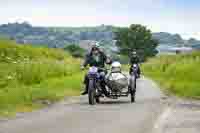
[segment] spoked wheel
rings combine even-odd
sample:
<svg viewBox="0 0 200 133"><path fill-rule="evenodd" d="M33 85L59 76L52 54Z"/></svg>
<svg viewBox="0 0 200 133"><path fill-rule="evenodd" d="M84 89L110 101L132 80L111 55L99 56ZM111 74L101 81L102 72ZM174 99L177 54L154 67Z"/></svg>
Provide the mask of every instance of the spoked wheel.
<svg viewBox="0 0 200 133"><path fill-rule="evenodd" d="M95 90L94 81L92 80L89 81L88 91L88 95L89 103L90 105L94 105L96 103L95 94Z"/></svg>
<svg viewBox="0 0 200 133"><path fill-rule="evenodd" d="M135 102L135 98L136 86L136 76L131 76L130 81L130 89L131 99L131 103L134 103Z"/></svg>

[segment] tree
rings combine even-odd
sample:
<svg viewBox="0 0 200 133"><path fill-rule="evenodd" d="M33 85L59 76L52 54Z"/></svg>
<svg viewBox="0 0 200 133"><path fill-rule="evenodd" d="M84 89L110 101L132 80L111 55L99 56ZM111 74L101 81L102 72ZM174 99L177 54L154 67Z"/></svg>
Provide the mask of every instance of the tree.
<svg viewBox="0 0 200 133"><path fill-rule="evenodd" d="M139 52L138 53L142 60L143 61L145 61L146 58L149 57L155 56L158 52L156 49L158 42L152 38L152 34L150 30L149 30L144 26L137 24L133 24L128 28L118 28L116 32L115 31L115 35L116 45L117 45L119 49L121 54L125 55L129 55L129 50L127 49L134 49Z"/></svg>

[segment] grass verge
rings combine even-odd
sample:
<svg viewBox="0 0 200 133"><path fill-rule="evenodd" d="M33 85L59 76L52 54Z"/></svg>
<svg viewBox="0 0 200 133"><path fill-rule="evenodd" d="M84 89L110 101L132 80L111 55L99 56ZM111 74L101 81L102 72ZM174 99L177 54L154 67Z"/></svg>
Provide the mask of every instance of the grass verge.
<svg viewBox="0 0 200 133"><path fill-rule="evenodd" d="M57 49L39 48L34 48L30 46L25 45L18 45L11 41L7 40L0 40L0 116L15 116L16 112L29 112L35 109L41 108L47 104L63 99L66 96L72 96L79 95L82 84L82 80L84 72L79 71L80 64L80 60L76 59L72 57L67 53L62 50Z"/></svg>
<svg viewBox="0 0 200 133"><path fill-rule="evenodd" d="M155 58L149 59L150 60L146 63L142 65L142 69L145 75L151 78L157 82L166 93L173 94L180 97L191 98L200 99L200 68L200 52L195 52L190 54L170 55L165 55L159 56Z"/></svg>

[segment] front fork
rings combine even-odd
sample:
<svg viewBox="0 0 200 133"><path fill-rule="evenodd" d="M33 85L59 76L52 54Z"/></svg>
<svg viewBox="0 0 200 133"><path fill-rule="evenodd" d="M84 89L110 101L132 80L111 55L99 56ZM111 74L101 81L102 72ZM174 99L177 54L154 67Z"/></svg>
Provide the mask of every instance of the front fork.
<svg viewBox="0 0 200 133"><path fill-rule="evenodd" d="M96 90L94 90L95 92L95 97L98 97L99 93L98 86L98 81L96 80L98 80L96 75L88 75L88 81L90 81L92 80L93 82L92 81L93 85L92 84L93 88L91 88ZM91 82L89 82L89 83L90 83Z"/></svg>
<svg viewBox="0 0 200 133"><path fill-rule="evenodd" d="M99 78L94 76L95 75L88 75L88 81L91 80L95 81L92 83L94 83L93 87L94 85L95 92L97 97L103 96L102 94L106 95L105 96L109 96L109 93L107 91L105 85L106 87L105 79L102 77Z"/></svg>

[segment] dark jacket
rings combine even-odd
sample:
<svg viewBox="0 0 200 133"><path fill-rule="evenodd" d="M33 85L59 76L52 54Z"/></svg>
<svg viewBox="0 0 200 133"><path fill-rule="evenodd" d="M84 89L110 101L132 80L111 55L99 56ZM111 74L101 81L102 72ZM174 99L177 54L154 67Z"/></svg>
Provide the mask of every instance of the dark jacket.
<svg viewBox="0 0 200 133"><path fill-rule="evenodd" d="M139 64L140 62L140 60L138 56L131 56L130 60L130 64Z"/></svg>
<svg viewBox="0 0 200 133"><path fill-rule="evenodd" d="M92 53L87 54L84 61L83 66L86 67L87 65L92 66L94 66L104 68L105 64L107 60L107 56L102 52L100 52L99 55L99 60L97 61L92 54Z"/></svg>

